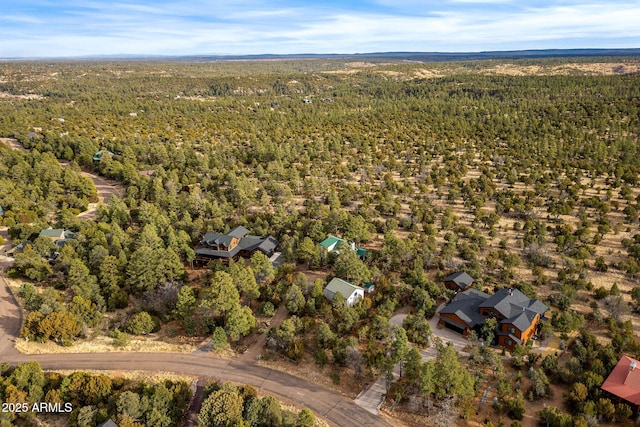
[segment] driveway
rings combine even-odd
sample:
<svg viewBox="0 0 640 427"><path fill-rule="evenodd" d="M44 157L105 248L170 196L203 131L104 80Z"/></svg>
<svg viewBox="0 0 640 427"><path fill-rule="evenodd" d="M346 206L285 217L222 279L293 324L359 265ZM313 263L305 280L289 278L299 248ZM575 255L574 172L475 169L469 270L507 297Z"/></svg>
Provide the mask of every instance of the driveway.
<svg viewBox="0 0 640 427"><path fill-rule="evenodd" d="M356 398L355 403L372 414L378 414L381 405L386 397L387 387L387 380L384 375L364 391ZM468 345L467 339L451 330L438 326L439 317L437 313L446 305L442 304L437 310L433 318L429 320L433 338L437 337L441 339L444 344L451 342L456 350L462 355L469 355L461 350ZM434 345L428 348L420 350L423 362L436 358L438 354L438 352ZM388 321L394 326L401 327L407 315L406 313L393 315ZM393 381L398 380L400 368L398 364L395 364L393 372Z"/></svg>
<svg viewBox="0 0 640 427"><path fill-rule="evenodd" d="M439 317L439 313L446 305L446 303L442 303L437 309L435 314L429 321L433 338L437 337L441 339L444 344L452 343L455 349L462 355L469 355L462 350L469 344L466 338L459 334L447 328L438 325ZM433 357L437 356L437 352L433 346L422 352L424 360L425 353L434 353Z"/></svg>
<svg viewBox="0 0 640 427"><path fill-rule="evenodd" d="M461 335L453 331L438 325L439 317L438 313L446 304L442 303L437 309L436 314L428 321L431 328L432 338L440 338L445 346L449 341L460 354L465 355L467 354L462 350L468 345L468 341ZM430 348L420 350L424 361L437 357L437 351L433 345ZM396 314L389 321L394 325L399 327L403 325L404 320L407 316L407 314Z"/></svg>

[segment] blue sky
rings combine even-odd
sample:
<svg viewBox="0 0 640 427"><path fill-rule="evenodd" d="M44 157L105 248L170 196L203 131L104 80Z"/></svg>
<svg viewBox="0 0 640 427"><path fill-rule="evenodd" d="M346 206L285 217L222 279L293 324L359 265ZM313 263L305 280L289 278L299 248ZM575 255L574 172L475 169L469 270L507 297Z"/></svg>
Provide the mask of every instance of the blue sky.
<svg viewBox="0 0 640 427"><path fill-rule="evenodd" d="M224 54L358 53L392 51L460 52L560 48L621 48L640 47L640 0L593 0L589 1L557 0L372 0L338 1L249 0L0 0L0 58L135 54L163 55Z"/></svg>

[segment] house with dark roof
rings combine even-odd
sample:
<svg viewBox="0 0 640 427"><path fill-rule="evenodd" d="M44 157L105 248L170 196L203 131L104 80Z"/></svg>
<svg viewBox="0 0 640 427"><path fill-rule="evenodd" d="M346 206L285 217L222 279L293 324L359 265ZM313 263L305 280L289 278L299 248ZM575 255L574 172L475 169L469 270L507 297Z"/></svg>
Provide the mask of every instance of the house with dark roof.
<svg viewBox="0 0 640 427"><path fill-rule="evenodd" d="M273 236L264 237L249 235L249 230L242 226L238 226L225 234L215 233L210 232L205 234L200 242L200 246L195 249L196 262L207 263L216 259L227 260L238 257L250 257L256 251L260 251L268 257L272 256L279 243Z"/></svg>
<svg viewBox="0 0 640 427"><path fill-rule="evenodd" d="M332 302L334 297L338 292L344 297L348 306L352 306L360 299L364 298L365 289L339 278L333 278L323 290L323 295Z"/></svg>
<svg viewBox="0 0 640 427"><path fill-rule="evenodd" d="M42 229L39 234L39 237L45 237L51 239L57 246L61 247L65 245L68 239L72 238L76 235L72 232L64 229L58 229L48 228L46 229Z"/></svg>
<svg viewBox="0 0 640 427"><path fill-rule="evenodd" d="M634 407L636 411L640 411L640 361L627 356L622 357L602 385L601 389L613 396L626 402Z"/></svg>
<svg viewBox="0 0 640 427"><path fill-rule="evenodd" d="M464 291L470 287L474 280L470 275L465 272L456 272L444 278L443 280L446 288L456 291Z"/></svg>
<svg viewBox="0 0 640 427"><path fill-rule="evenodd" d="M498 327L496 332L498 344L511 350L518 344L524 344L536 334L547 308L541 301L529 298L517 289L501 289L492 295L471 288L465 291L460 292L439 313L439 325L446 327L466 336L472 330L479 332L487 318L496 318L498 322Z"/></svg>
<svg viewBox="0 0 640 427"><path fill-rule="evenodd" d="M6 251L6 255L10 257L14 257L17 254L22 253L25 249L27 245L33 245L33 242L29 241L30 240L25 240Z"/></svg>
<svg viewBox="0 0 640 427"><path fill-rule="evenodd" d="M490 295L472 288L466 291L457 294L439 313L439 325L443 326L462 334L466 336L471 330L478 330L484 323L485 317L480 314L479 305L487 299Z"/></svg>

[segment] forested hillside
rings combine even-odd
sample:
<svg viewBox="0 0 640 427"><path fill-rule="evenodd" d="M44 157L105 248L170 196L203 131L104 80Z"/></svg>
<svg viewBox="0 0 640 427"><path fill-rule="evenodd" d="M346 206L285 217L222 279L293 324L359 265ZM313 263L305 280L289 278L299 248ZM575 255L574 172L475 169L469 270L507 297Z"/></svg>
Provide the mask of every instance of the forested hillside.
<svg viewBox="0 0 640 427"><path fill-rule="evenodd" d="M161 330L168 336L213 337L215 349L246 349L243 336L265 333L267 350L292 362L309 363L330 373L335 383L363 385L403 362L406 374L387 395L393 411L457 420L487 416L487 424L507 415L517 423L527 414L559 426L573 413L573 425L593 425L593 421L630 420L629 405L612 402L599 388L622 354L639 357L640 258L639 203L640 60L636 58L595 58L437 63L395 62L381 58L369 63L327 60L192 63L170 62L0 62L0 137L15 138L29 151L23 154L0 145L0 207L14 244L29 240L33 244L16 256L12 275L32 279L20 291L28 310L22 336L71 346L78 338L104 333L126 345L126 333L140 336ZM529 348L518 348L513 363L502 363L497 353L475 339L492 342L493 334L469 338L469 356L459 365L451 347L443 346L438 357L423 363L417 350L434 342L427 320L453 293L445 289L440 279L458 269L472 275L475 288L491 293L501 288L516 288L551 307L539 340L558 343L558 351L541 357ZM206 232L225 233L241 224L257 236L275 236L283 265L274 267L262 253L228 262L197 263L194 250ZM125 192L99 207L96 220L76 217L95 197L95 189L77 172L90 169L123 184ZM340 297L328 302L322 289L334 275L357 284L374 283L375 291L351 307ZM339 236L368 251L363 259L348 249L329 255L317 245L329 235ZM47 225L72 231L76 235L60 248L36 236ZM477 416L480 394L497 382L495 406ZM269 330L257 320L271 317L282 304L289 317ZM399 334L388 322L395 313L409 313ZM55 158L72 162L62 170Z"/></svg>

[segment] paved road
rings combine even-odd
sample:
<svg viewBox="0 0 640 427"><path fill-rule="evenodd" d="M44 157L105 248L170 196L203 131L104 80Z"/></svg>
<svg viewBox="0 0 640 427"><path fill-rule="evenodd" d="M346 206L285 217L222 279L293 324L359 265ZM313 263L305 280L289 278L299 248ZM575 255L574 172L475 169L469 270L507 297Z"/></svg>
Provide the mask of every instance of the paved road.
<svg viewBox="0 0 640 427"><path fill-rule="evenodd" d="M183 374L207 377L221 381L230 381L252 385L258 390L275 396L283 401L305 406L311 408L317 415L338 426L389 426L384 420L357 407L352 401L326 389L285 373L240 361L216 358L209 355L196 355L149 353L114 353L108 354L93 353L89 354L33 355L16 354L3 356L3 361L15 363L30 361L38 361L44 369L97 369L117 371L122 370L166 371Z"/></svg>

